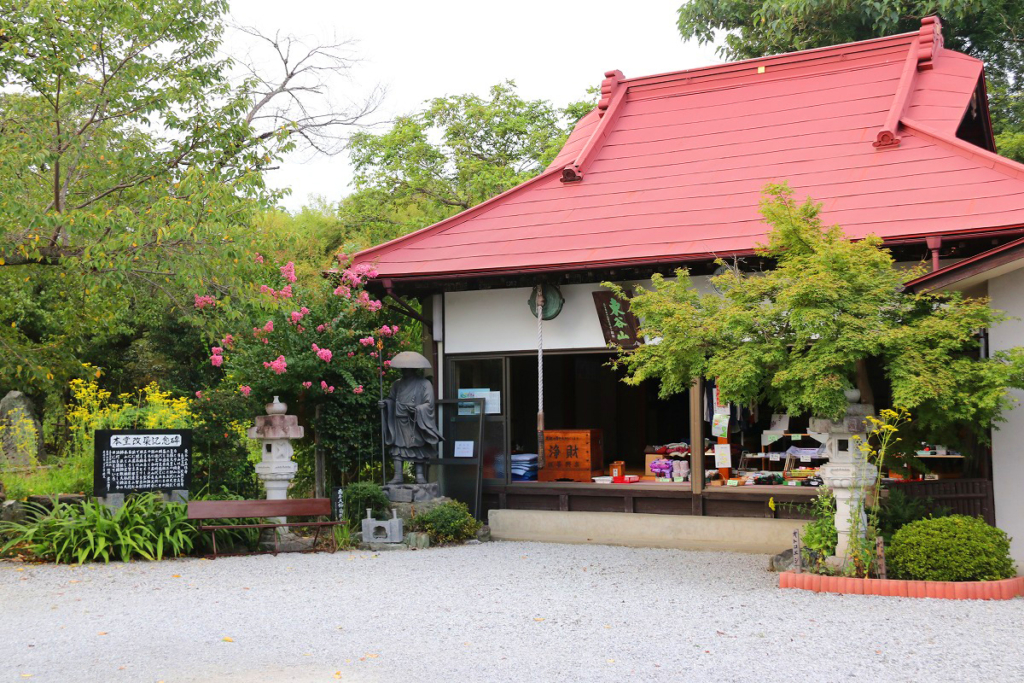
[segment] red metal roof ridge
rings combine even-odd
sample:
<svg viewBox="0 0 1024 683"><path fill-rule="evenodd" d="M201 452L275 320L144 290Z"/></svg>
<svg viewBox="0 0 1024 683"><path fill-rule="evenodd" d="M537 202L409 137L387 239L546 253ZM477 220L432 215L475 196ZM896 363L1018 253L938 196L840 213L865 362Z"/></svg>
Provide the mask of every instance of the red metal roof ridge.
<svg viewBox="0 0 1024 683"><path fill-rule="evenodd" d="M599 120L587 141L581 149L574 161L563 167L561 182L577 182L582 180L585 168L599 151L610 130L615 124L622 109L622 104L629 89L621 86L624 76L620 70L605 72L605 78L602 82L602 98L597 105Z"/></svg>
<svg viewBox="0 0 1024 683"><path fill-rule="evenodd" d="M353 262L365 262L369 256L384 253L393 247L413 243L431 235L448 227L458 219L465 219L478 212L490 207L490 205L553 175L561 174L562 168L547 168L539 174L497 195L441 221L424 227L381 244L360 251L353 255Z"/></svg>
<svg viewBox="0 0 1024 683"><path fill-rule="evenodd" d="M676 80L682 77L691 78L709 73L745 70L753 65L768 65L772 63L780 64L793 62L808 61L828 53L840 52L855 46L861 48L867 45L884 43L895 44L906 41L911 44L919 37L920 31L917 31L830 46L815 48L741 60L724 62L717 64L624 79L621 84L629 87L649 84L663 80Z"/></svg>
<svg viewBox="0 0 1024 683"><path fill-rule="evenodd" d="M931 272L907 282L904 286L909 289L934 279L956 271L992 257L1002 252L1024 245L1024 236L993 248Z"/></svg>
<svg viewBox="0 0 1024 683"><path fill-rule="evenodd" d="M1015 179L1024 180L1024 164L1015 161L958 138L954 135L950 135L910 118L902 118L900 122L903 126L938 141L966 154L980 157L990 163L992 167Z"/></svg>
<svg viewBox="0 0 1024 683"><path fill-rule="evenodd" d="M916 74L919 71L932 69L934 56L942 46L941 24L937 17L924 17L916 40L910 43L898 87L884 125L878 132L873 146L877 148L893 147L898 146L900 141L897 135L899 123L907 106L914 88Z"/></svg>

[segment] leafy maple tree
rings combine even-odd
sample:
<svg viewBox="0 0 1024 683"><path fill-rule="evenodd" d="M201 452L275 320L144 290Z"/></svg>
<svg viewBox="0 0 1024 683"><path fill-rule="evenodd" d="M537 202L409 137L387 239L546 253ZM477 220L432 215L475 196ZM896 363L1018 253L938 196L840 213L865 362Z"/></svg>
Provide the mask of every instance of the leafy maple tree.
<svg viewBox="0 0 1024 683"><path fill-rule="evenodd" d="M876 235L852 242L838 226L824 226L819 219L820 206L810 200L797 202L787 185L769 185L762 203L762 214L772 229L757 254L775 265L762 272L746 272L736 265L711 279L722 295L698 293L685 269L677 271L675 280L655 274L651 290L640 289L630 300L631 309L642 321L641 335L659 341L622 352L618 361L628 373L625 382L636 384L649 379L659 380L663 397L687 389L696 377L715 379L724 400L741 404L760 402L786 412L834 418L841 416L847 404L843 391L855 381L858 362L877 358L891 387L893 404L912 411L920 430L937 443L961 443L966 428L981 436L1013 402L1006 387L1024 388L1024 348L980 358L977 331L1006 320L1005 314L989 307L987 299L968 299L959 294L905 294L902 284L916 272L896 269L891 255ZM620 296L626 296L621 288L606 282Z"/></svg>

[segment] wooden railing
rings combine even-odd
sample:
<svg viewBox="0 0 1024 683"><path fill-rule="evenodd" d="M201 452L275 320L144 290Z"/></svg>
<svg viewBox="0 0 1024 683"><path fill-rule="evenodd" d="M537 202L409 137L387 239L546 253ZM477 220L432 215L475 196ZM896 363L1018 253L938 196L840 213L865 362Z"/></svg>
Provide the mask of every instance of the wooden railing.
<svg viewBox="0 0 1024 683"><path fill-rule="evenodd" d="M995 525L995 511L992 482L986 479L954 479L946 480L911 482L894 485L909 496L916 498L930 498L932 508L944 507L949 508L953 513L983 518L988 524Z"/></svg>

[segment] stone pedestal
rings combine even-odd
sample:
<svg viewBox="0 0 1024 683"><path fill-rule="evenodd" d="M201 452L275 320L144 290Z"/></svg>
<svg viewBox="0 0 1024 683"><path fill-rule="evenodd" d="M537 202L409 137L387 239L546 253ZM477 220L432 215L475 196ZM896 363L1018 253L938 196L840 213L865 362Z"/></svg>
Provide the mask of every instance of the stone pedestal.
<svg viewBox="0 0 1024 683"><path fill-rule="evenodd" d="M866 417L873 413L873 405L852 403L848 406L846 415L839 421L811 419L809 431L829 434L826 446L830 461L820 469L823 482L834 494L836 501L835 525L838 533L838 541L835 555L829 560L831 564L839 565L846 561L850 548L851 536L856 516L860 515L859 532L862 537L866 530L866 519L864 505L870 488L876 481L878 474L877 467L867 462L859 447L866 437Z"/></svg>
<svg viewBox="0 0 1024 683"><path fill-rule="evenodd" d="M433 500L440 497L440 488L438 482L423 484L388 484L383 487L385 493L391 502L396 503L423 502Z"/></svg>
<svg viewBox="0 0 1024 683"><path fill-rule="evenodd" d="M267 415L256 417L254 427L249 428L247 434L249 438L256 439L261 442L262 461L255 466L256 473L263 483L269 500L286 500L289 486L297 471L297 464L292 461L294 450L290 441L304 437L304 428L298 425L298 416L286 415L287 405L279 402L275 395L274 402L266 406ZM260 544L273 547L274 532L277 532L278 545L282 547L286 543L293 543L298 540L290 531L269 529L265 532ZM285 517L273 518L277 523L285 523Z"/></svg>

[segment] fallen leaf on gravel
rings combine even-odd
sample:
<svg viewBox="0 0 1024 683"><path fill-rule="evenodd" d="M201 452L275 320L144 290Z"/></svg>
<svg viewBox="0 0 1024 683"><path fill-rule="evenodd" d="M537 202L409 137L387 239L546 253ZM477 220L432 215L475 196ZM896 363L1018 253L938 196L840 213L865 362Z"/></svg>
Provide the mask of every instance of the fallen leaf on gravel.
<svg viewBox="0 0 1024 683"><path fill-rule="evenodd" d="M18 567L20 568L16 568L16 571L22 572L26 570L25 569L24 567Z"/></svg>
<svg viewBox="0 0 1024 683"><path fill-rule="evenodd" d="M79 583L80 581L81 580L77 580L71 579L73 580L69 580L69 583Z"/></svg>
<svg viewBox="0 0 1024 683"><path fill-rule="evenodd" d="M539 622L541 622L545 620L545 618L534 618L534 621Z"/></svg>
<svg viewBox="0 0 1024 683"><path fill-rule="evenodd" d="M176 574L172 575L172 578L181 578L181 575L179 574Z"/></svg>
<svg viewBox="0 0 1024 683"><path fill-rule="evenodd" d="M23 678L29 678L33 676L35 674L24 673L20 675Z"/></svg>
<svg viewBox="0 0 1024 683"><path fill-rule="evenodd" d="M369 653L366 656L369 658L378 658L379 656L379 654L375 654Z"/></svg>
<svg viewBox="0 0 1024 683"><path fill-rule="evenodd" d="M98 632L97 636L98 635L103 636L108 635L108 632Z"/></svg>
<svg viewBox="0 0 1024 683"><path fill-rule="evenodd" d="M340 671L336 671L333 676L335 679L339 679L342 677Z"/></svg>
<svg viewBox="0 0 1024 683"><path fill-rule="evenodd" d="M604 625L604 628L606 629L610 629L613 627L610 625Z"/></svg>
<svg viewBox="0 0 1024 683"><path fill-rule="evenodd" d="M222 640L224 642L234 642L233 638L225 636Z"/></svg>
<svg viewBox="0 0 1024 683"><path fill-rule="evenodd" d="M616 661L613 659L609 659L607 660L609 664L613 663Z"/></svg>

